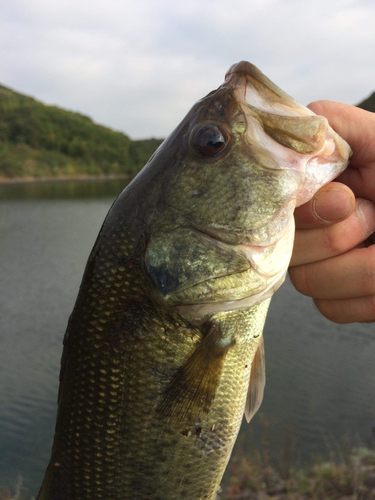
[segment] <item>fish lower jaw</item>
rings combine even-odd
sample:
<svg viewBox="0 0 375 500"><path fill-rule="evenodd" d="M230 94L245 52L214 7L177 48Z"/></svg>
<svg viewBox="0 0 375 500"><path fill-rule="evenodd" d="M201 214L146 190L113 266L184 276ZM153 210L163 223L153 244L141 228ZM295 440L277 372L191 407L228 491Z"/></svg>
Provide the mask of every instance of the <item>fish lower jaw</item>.
<svg viewBox="0 0 375 500"><path fill-rule="evenodd" d="M266 287L257 293L248 296L237 300L229 300L225 301L200 304L186 304L174 306L172 307L173 311L190 320L199 320L207 316L213 315L222 312L227 312L242 309L247 309L256 305L272 297L275 292L284 282L287 272L287 267L267 282Z"/></svg>
<svg viewBox="0 0 375 500"><path fill-rule="evenodd" d="M246 271L219 278L206 281L174 295L165 298L173 310L185 317L197 319L221 312L248 308L256 305L271 297L284 281L292 253L294 237L294 219L292 216L286 230L275 243L266 247L260 247L252 245L239 245L235 247L236 251L245 255L251 267Z"/></svg>

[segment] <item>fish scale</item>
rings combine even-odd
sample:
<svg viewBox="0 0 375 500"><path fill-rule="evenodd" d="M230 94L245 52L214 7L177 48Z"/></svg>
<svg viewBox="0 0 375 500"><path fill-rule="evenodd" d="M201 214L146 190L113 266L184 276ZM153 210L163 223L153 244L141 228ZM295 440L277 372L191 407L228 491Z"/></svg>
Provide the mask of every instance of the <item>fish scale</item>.
<svg viewBox="0 0 375 500"><path fill-rule="evenodd" d="M68 324L62 356L57 421L51 457L37 500L212 500L216 494L244 415L249 421L261 404L265 380L264 356L262 332L271 295L284 279L292 249L294 227L292 213L298 199L302 202L325 182L340 172L347 163L349 149L325 121L297 103L275 86L251 64L242 62L230 70L223 85L196 104L186 117L114 203L105 220L88 261L74 309ZM314 171L313 181L309 180L307 165L318 157L323 169ZM278 119L273 116L278 105L283 110ZM303 116L302 122L295 121L296 114ZM262 104L257 113L254 102Z"/></svg>
<svg viewBox="0 0 375 500"><path fill-rule="evenodd" d="M130 281L125 270L136 267L132 258L127 267L121 252L116 256L112 252L112 241L105 239L99 254L91 257L86 274L94 264L96 280L82 285L77 303L79 320L73 312L64 346L69 349L69 358L63 380L56 433L49 474L53 476L51 488L54 493L41 492L39 498L62 499L75 498L85 500L90 498L159 499L210 499L218 487L220 479L229 458L228 451L233 446L241 422L254 350L253 337L260 336L267 305L263 303L249 310L215 315L222 325L222 329L236 336L236 347L230 352L222 378L222 384L218 386L214 405L204 421L188 429L173 429L160 420L152 419L152 411L157 400L161 398L171 376L195 348L202 336L199 331L190 329L177 315L170 316L142 302L142 316L134 322L135 314L131 317L131 331L121 333L115 341L108 334L107 325L118 319L118 304L134 295L134 283L137 283L137 300L150 285L146 279ZM114 263L120 258L124 269L119 282L107 265L109 256ZM197 476L197 467L203 472Z"/></svg>

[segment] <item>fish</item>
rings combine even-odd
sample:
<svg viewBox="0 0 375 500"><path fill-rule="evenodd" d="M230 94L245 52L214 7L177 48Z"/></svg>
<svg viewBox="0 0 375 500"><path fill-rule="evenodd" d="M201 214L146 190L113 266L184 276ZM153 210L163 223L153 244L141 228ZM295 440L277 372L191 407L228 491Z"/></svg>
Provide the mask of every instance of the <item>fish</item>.
<svg viewBox="0 0 375 500"><path fill-rule="evenodd" d="M57 418L53 448L37 500L210 500L215 499L244 415L249 422L261 404L265 383L265 366L263 328L271 297L284 281L292 251L294 235L293 208L309 200L320 187L344 171L351 153L349 145L336 134L323 116L317 116L281 90L250 62L242 61L229 68L223 84L198 101L113 204L106 217L87 262L78 296L67 326L61 363Z"/></svg>

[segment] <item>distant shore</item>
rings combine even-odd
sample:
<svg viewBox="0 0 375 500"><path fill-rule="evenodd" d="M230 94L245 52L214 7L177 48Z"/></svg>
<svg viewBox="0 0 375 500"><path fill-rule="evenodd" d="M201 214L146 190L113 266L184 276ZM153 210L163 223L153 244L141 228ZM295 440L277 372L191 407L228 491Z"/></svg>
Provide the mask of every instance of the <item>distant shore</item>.
<svg viewBox="0 0 375 500"><path fill-rule="evenodd" d="M55 182L74 181L96 181L105 180L126 179L130 179L133 177L128 174L110 174L106 175L81 175L51 176L29 177L19 177L9 178L0 176L0 185L8 184L31 183Z"/></svg>

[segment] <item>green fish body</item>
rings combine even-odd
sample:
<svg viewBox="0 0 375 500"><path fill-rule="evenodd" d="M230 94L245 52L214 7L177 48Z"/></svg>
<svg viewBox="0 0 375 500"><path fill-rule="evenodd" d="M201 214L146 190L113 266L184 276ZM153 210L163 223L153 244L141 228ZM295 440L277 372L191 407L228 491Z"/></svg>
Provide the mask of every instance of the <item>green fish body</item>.
<svg viewBox="0 0 375 500"><path fill-rule="evenodd" d="M231 68L223 85L197 103L182 122L119 197L108 213L88 261L79 293L64 339L57 421L52 456L37 500L210 500L214 498L230 456L245 411L248 421L260 405L265 381L264 354L262 332L271 295L283 281L291 254L294 234L293 213L295 205L307 201L320 186L334 177L346 166L350 148L330 129L324 117L318 117L285 94L249 63L241 62Z"/></svg>

